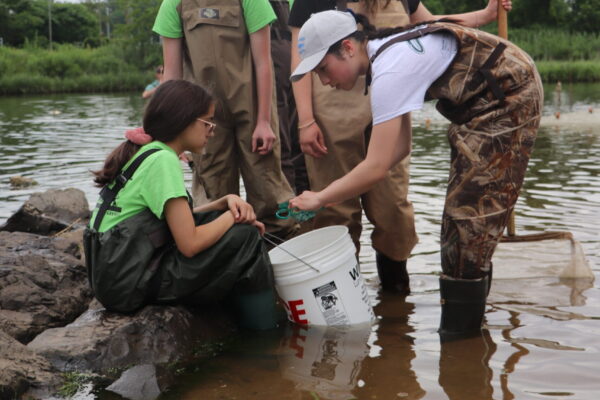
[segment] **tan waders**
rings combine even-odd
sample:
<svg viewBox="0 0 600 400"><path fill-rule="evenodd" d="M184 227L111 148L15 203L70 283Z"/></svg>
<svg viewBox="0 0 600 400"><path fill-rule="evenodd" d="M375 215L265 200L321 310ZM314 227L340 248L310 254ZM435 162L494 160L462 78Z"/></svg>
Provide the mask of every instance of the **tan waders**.
<svg viewBox="0 0 600 400"><path fill-rule="evenodd" d="M281 162L283 172L294 192L299 194L309 189L305 163L299 144L298 132L297 128L298 120L295 103L289 78L291 71L291 33L288 25L289 11L289 0L270 0L271 5L277 17L277 21L271 25L271 51L276 82L277 106L279 121L279 132L281 143Z"/></svg>
<svg viewBox="0 0 600 400"><path fill-rule="evenodd" d="M184 42L184 78L199 84L211 92L218 102L215 120L217 126L214 137L210 138L204 155L194 155L195 166L192 191L195 199L201 198L204 191L210 201L231 193L239 193L239 179L241 174L247 195L247 200L254 208L258 218L265 223L269 232L280 232L284 237L294 226L293 220L280 220L275 217L278 203L286 201L293 197L293 193L281 170L279 139L274 144L272 152L264 156L252 152L252 136L257 120L257 95L249 36L247 32L240 0L183 0L177 8L183 22ZM273 90L271 125L273 132L279 136L275 94Z"/></svg>
<svg viewBox="0 0 600 400"><path fill-rule="evenodd" d="M543 102L543 89L533 61L527 54L511 43L489 33L448 23L434 23L415 32L408 33L383 45L370 61L394 44L437 31L451 32L458 40L458 52L450 67L428 90L428 98L438 99L437 109L452 122L447 133L451 148L451 166L441 233L441 257L443 274L440 283L443 309L440 333L449 338L455 334L478 331L483 317L485 302L491 281L492 265L491 258L518 197L539 124Z"/></svg>
<svg viewBox="0 0 600 400"><path fill-rule="evenodd" d="M373 246L378 253L378 272L384 290L397 291L395 287L402 287L401 293L408 293L408 275L406 271L406 261L418 240L414 224L414 213L412 203L407 199L409 179L409 156L392 168L385 179L359 198L351 199L319 212L315 218L314 227L318 228L335 224L347 225L358 252L360 248L359 238L362 230L361 217L363 208L368 219L374 226L371 237ZM369 96L364 96L364 82L361 77L350 92L338 90L322 85L317 75L313 73L312 78L313 104L314 116L324 136L328 154L321 158L306 157L306 165L312 190L319 191L348 173L365 158L368 146L367 139L372 118ZM387 7L379 9L374 17L370 16L370 20L379 28L404 25L410 22L402 1L392 0ZM360 7L363 3L347 3L352 10L368 15ZM387 1L380 1L383 6ZM388 262L380 262L383 258Z"/></svg>

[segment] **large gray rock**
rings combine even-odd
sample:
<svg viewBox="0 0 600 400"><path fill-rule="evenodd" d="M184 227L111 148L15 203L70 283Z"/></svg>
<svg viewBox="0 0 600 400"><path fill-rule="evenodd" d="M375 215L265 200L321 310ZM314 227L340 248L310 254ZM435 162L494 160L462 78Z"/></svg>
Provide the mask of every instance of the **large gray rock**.
<svg viewBox="0 0 600 400"><path fill-rule="evenodd" d="M81 259L81 251L80 246L81 234L71 233L71 237L48 237L22 232L0 232L0 329L22 342L26 343L45 329L65 325L71 322L85 311L92 297L85 268Z"/></svg>
<svg viewBox="0 0 600 400"><path fill-rule="evenodd" d="M90 215L89 205L84 193L80 189L69 188L64 190L58 189L52 189L42 193L34 193L15 214L10 217L4 225L0 227L0 231L5 231L14 232L14 231L35 233L46 235L58 232L72 225L79 226L85 225Z"/></svg>
<svg viewBox="0 0 600 400"><path fill-rule="evenodd" d="M58 384L60 374L51 365L47 360L32 351L5 333L0 330L0 400L11 400L19 398L25 392L29 390L51 391Z"/></svg>
<svg viewBox="0 0 600 400"><path fill-rule="evenodd" d="M161 364L181 361L193 355L194 347L203 341L212 340L232 333L235 329L230 316L218 307L194 311L180 306L147 306L131 316L107 312L95 299L87 311L72 323L64 327L46 330L28 344L29 348L44 356L56 367L61 370L91 371L101 373L111 368L120 368L142 364Z"/></svg>
<svg viewBox="0 0 600 400"><path fill-rule="evenodd" d="M125 371L118 380L109 385L106 390L116 393L125 398L131 400L154 400L162 393L158 381L156 367L152 364L144 364L135 366Z"/></svg>

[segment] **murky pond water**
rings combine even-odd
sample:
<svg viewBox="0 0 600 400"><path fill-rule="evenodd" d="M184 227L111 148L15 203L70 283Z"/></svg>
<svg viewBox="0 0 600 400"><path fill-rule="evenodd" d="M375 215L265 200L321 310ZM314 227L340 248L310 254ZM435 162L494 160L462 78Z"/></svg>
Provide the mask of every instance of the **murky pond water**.
<svg viewBox="0 0 600 400"><path fill-rule="evenodd" d="M373 252L369 246L370 225L365 225L361 263L378 319L374 326L360 329L312 329L288 326L267 334L243 335L232 340L219 355L202 362L178 376L175 388L162 396L166 399L458 399L462 400L513 399L598 399L600 392L600 289L588 279L561 279L555 269L536 269L536 273L515 279L495 279L486 312L487 327L479 338L441 344L437 332L440 313L437 274L439 267L439 231L448 167L448 150L444 130L431 106L414 116L415 124L410 197L415 206L417 230L421 239L409 261L413 294L405 298L378 294ZM92 207L97 198L88 170L98 168L106 153L120 142L124 130L139 123L143 102L135 95L114 94L0 98L0 224L13 213L32 192L55 188L76 187L85 191ZM549 230L570 231L580 243L596 277L600 279L600 123L541 128L517 208L517 234ZM590 106L600 115L600 85L564 85L559 104L551 86L547 87L545 115L553 115L559 106L564 119L571 112L587 113ZM537 247L508 249L507 254L525 253L534 260L552 258L561 251L555 244L539 242ZM11 190L9 177L20 174L37 180L38 186ZM519 277L520 272L532 266L525 263L508 265L505 277ZM425 119L432 119L431 129L425 129ZM117 398L103 393L101 398Z"/></svg>

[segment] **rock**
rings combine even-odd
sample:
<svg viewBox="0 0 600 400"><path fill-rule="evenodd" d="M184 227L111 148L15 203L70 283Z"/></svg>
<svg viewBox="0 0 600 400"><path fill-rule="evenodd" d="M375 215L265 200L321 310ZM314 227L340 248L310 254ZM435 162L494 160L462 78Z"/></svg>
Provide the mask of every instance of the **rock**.
<svg viewBox="0 0 600 400"><path fill-rule="evenodd" d="M156 369L154 365L150 364L145 364L136 366L125 371L119 379L106 388L106 390L116 393L127 399L134 400L155 400L161 393L158 382Z"/></svg>
<svg viewBox="0 0 600 400"><path fill-rule="evenodd" d="M9 181L12 188L17 188L26 187L30 186L37 185L37 183L34 179L21 176L22 175L16 175L18 176L13 176L9 178Z"/></svg>
<svg viewBox="0 0 600 400"><path fill-rule="evenodd" d="M85 311L92 297L87 278L86 269L81 258L80 239L82 234L70 233L70 237L49 237L20 232L0 232L0 328L19 341L26 343L45 329L65 325L71 322Z"/></svg>
<svg viewBox="0 0 600 400"><path fill-rule="evenodd" d="M59 382L59 374L46 359L38 355L5 333L0 330L0 399L17 399L28 390L41 390L43 387L47 391L57 386Z"/></svg>
<svg viewBox="0 0 600 400"><path fill-rule="evenodd" d="M194 311L181 306L148 306L132 315L126 315L108 312L94 299L89 309L72 323L64 327L46 330L28 344L29 348L46 357L54 366L63 371L68 370L101 372L114 368L124 368L132 365L147 364L161 364L181 361L193 355L193 349L199 342L225 336L233 332L235 328L230 316L217 306Z"/></svg>
<svg viewBox="0 0 600 400"><path fill-rule="evenodd" d="M41 193L34 193L15 214L8 218L7 222L0 227L0 231L5 231L14 232L14 231L35 233L47 235L61 231L70 226L80 227L85 225L90 215L89 205L84 193L78 189L71 188L63 190L54 189Z"/></svg>

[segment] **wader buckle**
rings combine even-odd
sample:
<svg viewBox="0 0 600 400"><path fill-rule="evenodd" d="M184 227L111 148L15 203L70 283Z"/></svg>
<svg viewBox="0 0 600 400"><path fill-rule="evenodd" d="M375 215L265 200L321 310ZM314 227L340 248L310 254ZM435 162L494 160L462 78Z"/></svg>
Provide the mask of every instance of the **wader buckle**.
<svg viewBox="0 0 600 400"><path fill-rule="evenodd" d="M124 186L128 180L123 174L120 174L116 176L115 180L120 183L120 184Z"/></svg>

